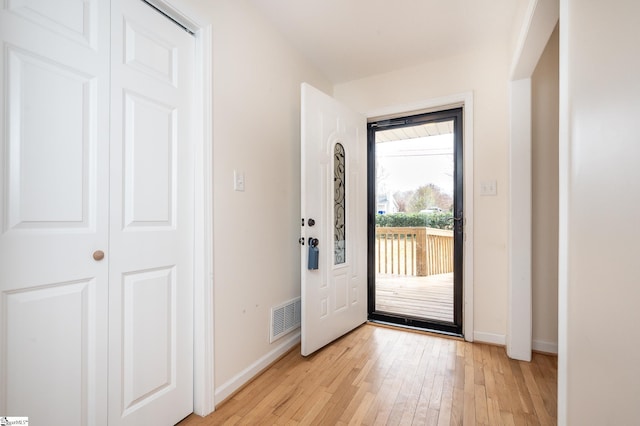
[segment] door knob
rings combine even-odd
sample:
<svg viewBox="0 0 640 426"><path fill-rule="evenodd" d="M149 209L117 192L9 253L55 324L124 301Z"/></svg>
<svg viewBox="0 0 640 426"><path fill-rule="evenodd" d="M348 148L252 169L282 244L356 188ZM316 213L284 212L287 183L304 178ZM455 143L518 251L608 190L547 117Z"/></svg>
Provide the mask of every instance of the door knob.
<svg viewBox="0 0 640 426"><path fill-rule="evenodd" d="M105 255L103 251L99 250L98 250L93 253L93 259L97 261L99 261L103 259Z"/></svg>
<svg viewBox="0 0 640 426"><path fill-rule="evenodd" d="M310 227L314 226L315 224L315 220L313 218L309 218L307 222Z"/></svg>

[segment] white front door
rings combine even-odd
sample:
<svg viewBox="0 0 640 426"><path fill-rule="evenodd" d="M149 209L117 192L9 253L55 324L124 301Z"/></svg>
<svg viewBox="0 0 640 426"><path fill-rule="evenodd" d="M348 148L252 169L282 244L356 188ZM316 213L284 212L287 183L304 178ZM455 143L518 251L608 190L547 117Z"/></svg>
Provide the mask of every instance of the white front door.
<svg viewBox="0 0 640 426"><path fill-rule="evenodd" d="M191 110L193 90L195 38L140 0L112 0L112 73L110 242L109 277L109 425L173 425L193 411L193 312L194 178Z"/></svg>
<svg viewBox="0 0 640 426"><path fill-rule="evenodd" d="M7 0L0 8L0 247L0 415L28 416L32 424L106 424L107 402L107 260L93 260L93 252L108 252L109 44L109 3L100 1Z"/></svg>
<svg viewBox="0 0 640 426"><path fill-rule="evenodd" d="M302 228L301 293L302 310L301 315L302 355L309 355L367 320L367 228L366 121L363 116L350 110L332 98L305 83L302 87L301 162L301 212L303 220ZM317 269L314 261L309 259L310 246L316 246L318 258Z"/></svg>

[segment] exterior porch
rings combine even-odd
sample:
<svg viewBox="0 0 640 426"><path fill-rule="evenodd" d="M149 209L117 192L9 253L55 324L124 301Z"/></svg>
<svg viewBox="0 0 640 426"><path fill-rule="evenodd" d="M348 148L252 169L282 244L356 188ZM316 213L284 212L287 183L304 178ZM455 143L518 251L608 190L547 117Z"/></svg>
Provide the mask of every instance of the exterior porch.
<svg viewBox="0 0 640 426"><path fill-rule="evenodd" d="M448 322L453 322L453 252L454 248L453 231L426 227L376 227L375 259L376 263L376 311Z"/></svg>
<svg viewBox="0 0 640 426"><path fill-rule="evenodd" d="M376 274L376 310L385 312L449 322L453 322L453 272L426 276L395 275L387 274Z"/></svg>

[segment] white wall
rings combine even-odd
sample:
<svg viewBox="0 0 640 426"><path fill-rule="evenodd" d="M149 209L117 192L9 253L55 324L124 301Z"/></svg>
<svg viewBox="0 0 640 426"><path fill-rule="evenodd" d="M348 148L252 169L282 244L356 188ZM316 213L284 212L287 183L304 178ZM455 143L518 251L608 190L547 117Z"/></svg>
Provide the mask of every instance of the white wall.
<svg viewBox="0 0 640 426"><path fill-rule="evenodd" d="M605 2L561 0L560 20L560 197L559 328L559 424L578 425L637 425L640 418L640 343L637 332L640 321L640 263L639 258L640 218L640 57L638 53L640 2L633 0L614 0Z"/></svg>
<svg viewBox="0 0 640 426"><path fill-rule="evenodd" d="M558 28L556 27L539 61L531 78L532 94L532 265L533 349L557 353L558 325L558 160L559 104L559 63Z"/></svg>
<svg viewBox="0 0 640 426"><path fill-rule="evenodd" d="M252 7L242 0L185 0L185 8L210 21L213 29L213 118L214 225L215 359L215 382L217 402L251 377L285 349L282 345L287 338L269 344L270 308L300 295L300 249L298 244L300 216L300 152L299 144L300 84L303 80L330 93L332 85L281 37ZM246 188L243 193L233 191L233 170L244 171Z"/></svg>
<svg viewBox="0 0 640 426"><path fill-rule="evenodd" d="M431 62L419 66L336 85L334 89L334 97L359 111L365 113L397 105L404 105L465 92L474 91L474 177L476 188L474 204L474 285L474 318L475 338L504 344L506 329L507 269L506 239L507 235L507 168L508 92L509 44L506 40L503 46L496 46L464 55ZM482 180L497 180L498 196L479 196L478 185Z"/></svg>

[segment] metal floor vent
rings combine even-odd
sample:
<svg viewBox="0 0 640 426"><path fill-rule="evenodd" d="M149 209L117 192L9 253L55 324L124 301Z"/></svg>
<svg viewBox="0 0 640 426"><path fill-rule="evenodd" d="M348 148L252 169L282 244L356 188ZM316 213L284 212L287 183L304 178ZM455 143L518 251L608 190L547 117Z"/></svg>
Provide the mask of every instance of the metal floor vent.
<svg viewBox="0 0 640 426"><path fill-rule="evenodd" d="M301 302L300 298L295 298L276 307L272 307L271 313L271 325L270 342L274 342L274 341L300 326L301 320Z"/></svg>

